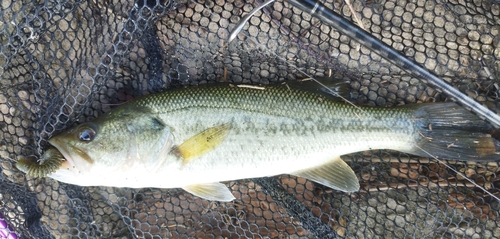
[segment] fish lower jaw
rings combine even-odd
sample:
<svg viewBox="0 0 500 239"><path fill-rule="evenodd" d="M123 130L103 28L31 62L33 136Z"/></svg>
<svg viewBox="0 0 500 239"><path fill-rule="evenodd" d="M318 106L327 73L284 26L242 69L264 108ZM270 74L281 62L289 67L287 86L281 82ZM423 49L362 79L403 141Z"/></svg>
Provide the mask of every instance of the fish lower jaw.
<svg viewBox="0 0 500 239"><path fill-rule="evenodd" d="M65 168L68 169L75 170L79 172L86 172L92 169L93 163L89 156L84 152L73 146L66 144L58 139L56 138L49 139L49 143L57 149L62 154L64 158L66 163ZM64 169L63 167L60 168Z"/></svg>
<svg viewBox="0 0 500 239"><path fill-rule="evenodd" d="M57 139L55 138L53 138L48 141L48 142L58 150L63 156L65 160L64 167L62 165L61 168L68 168L66 169L72 168L76 168L73 157L71 155L65 147L62 147L63 144Z"/></svg>

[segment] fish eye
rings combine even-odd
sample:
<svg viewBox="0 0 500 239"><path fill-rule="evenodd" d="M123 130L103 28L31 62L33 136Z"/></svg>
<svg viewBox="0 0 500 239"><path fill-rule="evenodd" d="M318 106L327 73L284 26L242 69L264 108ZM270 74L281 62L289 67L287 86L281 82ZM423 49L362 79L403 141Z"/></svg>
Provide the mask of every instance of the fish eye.
<svg viewBox="0 0 500 239"><path fill-rule="evenodd" d="M88 142L92 141L95 137L96 136L96 132L93 128L85 126L80 129L78 135L79 140L84 142Z"/></svg>

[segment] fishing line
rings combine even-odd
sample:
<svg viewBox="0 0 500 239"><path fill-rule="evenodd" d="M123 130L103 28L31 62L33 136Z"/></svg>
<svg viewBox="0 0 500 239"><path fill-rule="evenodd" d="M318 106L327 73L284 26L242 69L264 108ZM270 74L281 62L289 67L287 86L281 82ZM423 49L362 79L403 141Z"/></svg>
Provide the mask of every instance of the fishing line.
<svg viewBox="0 0 500 239"><path fill-rule="evenodd" d="M500 116L490 110L453 87L432 73L403 55L368 32L338 14L324 5L318 0L285 0L285 1L307 13L317 18L358 42L379 55L388 61L399 67L403 70L419 78L425 83L439 91L441 91L463 105L466 109L471 110L480 116L486 119L496 127L500 127Z"/></svg>
<svg viewBox="0 0 500 239"><path fill-rule="evenodd" d="M380 51L387 51L392 54L395 54L397 59L402 58L409 62L409 66L404 67L410 67L410 73L413 73L413 68L418 68L424 71L426 71L418 65L412 62L394 50L389 46L375 38L357 26L344 19L344 18L330 10L331 12L326 12L342 19L340 21L347 25L351 24L354 28L355 36L351 36L353 34L349 34L336 27L336 28L345 34L350 36L372 50L382 56L386 56ZM354 107L365 115L367 114L368 118L377 119L374 115L364 110L328 87L319 81L313 76L305 72L289 62L274 52L268 51L277 58L326 89L328 91L335 96L340 98L347 103ZM425 150L416 144L416 147L433 159L438 163L443 165L458 175L459 175L488 195L500 202L500 199L465 175L430 153ZM231 32L228 42L229 43L234 40L243 28L245 24L255 13L276 0L268 0L254 9L240 21L236 27ZM314 6L307 10L311 10L310 14L323 20L324 17L321 17L314 13L319 10L323 12L321 13L325 15L325 9L329 9L324 6L319 2L315 2ZM299 1L303 2L308 1L310 4L311 0L285 0L288 2L297 7L296 5ZM367 38L370 43L375 44L375 48L370 44L360 41L355 37L359 37L362 36L361 39ZM470 100L472 100L458 91L463 96L456 97L459 102L461 97ZM455 88L443 82L445 84L442 88ZM443 81L429 72L427 73L432 76L439 81ZM401 65L394 63L392 59L386 59L399 66ZM383 44L378 49L376 44ZM492 119L489 119L490 122L496 122ZM394 130L386 126L390 131ZM306 8L298 7L302 10ZM481 105L474 101L475 104ZM479 112L475 112L481 115ZM437 86L432 84L430 85Z"/></svg>
<svg viewBox="0 0 500 239"><path fill-rule="evenodd" d="M398 66L402 69L422 79L426 83L435 88L442 91L456 100L460 103L479 115L485 118L497 127L500 126L500 117L482 105L475 101L445 82L435 75L407 58L398 52L358 26L349 21L325 6L317 0L286 0L287 2L332 26L344 34L352 38L390 62ZM499 201L500 199L461 173L433 155L423 149L417 145L417 147L439 163L444 165L457 174L463 177L484 192ZM310 78L333 93L337 94L306 73L296 67L285 61L298 71ZM357 106L356 108L364 113L367 112ZM352 105L354 104L341 97ZM368 115L375 119L372 115ZM282 60L278 55L279 60Z"/></svg>
<svg viewBox="0 0 500 239"><path fill-rule="evenodd" d="M322 83L313 76L303 71L296 66L287 61L272 51L271 53L278 59L284 62L302 74L306 76L310 79L317 83L328 91L335 96L340 98L346 102L347 103L354 107L358 110L364 113L367 113L363 109L349 100L342 96L338 94L327 86ZM373 119L380 120L369 113L368 113L371 118ZM393 129L387 128L391 130Z"/></svg>
<svg viewBox="0 0 500 239"><path fill-rule="evenodd" d="M289 62L285 60L281 57L273 53L280 60L286 62L290 66L314 81L323 87L331 93L339 97L353 106L364 114L368 113L368 117L372 119L378 120L378 118L363 109L347 99L341 96L319 81L312 76L305 72ZM488 195L500 202L500 198L497 197L475 182L462 173L450 166L442 160L439 159L435 156L430 153L419 146L415 145L416 147L436 161L438 163L442 164L455 173L459 175L478 188ZM388 129L395 132L392 128L385 126Z"/></svg>
<svg viewBox="0 0 500 239"><path fill-rule="evenodd" d="M439 159L427 151L420 147L421 146L416 145L416 147L423 151L425 153L429 156L435 160L439 163L442 164L454 172L458 175L459 175L475 186L477 187L487 194L495 199L500 202L500 198L497 197L475 182L467 177L462 173L445 163L444 161Z"/></svg>

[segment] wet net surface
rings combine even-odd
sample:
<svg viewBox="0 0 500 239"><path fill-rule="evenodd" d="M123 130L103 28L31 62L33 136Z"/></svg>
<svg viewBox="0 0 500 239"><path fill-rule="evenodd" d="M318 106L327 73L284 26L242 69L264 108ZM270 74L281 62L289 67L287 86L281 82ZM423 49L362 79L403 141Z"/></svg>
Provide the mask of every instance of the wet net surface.
<svg viewBox="0 0 500 239"><path fill-rule="evenodd" d="M27 1L4 0L0 4L0 155L1 159L0 190L0 226L7 222L9 228L22 238L344 238L411 238L499 238L500 202L445 166L432 160L390 151L370 151L344 156L360 179L361 191L349 194L335 191L304 179L286 175L273 178L250 179L226 183L236 197L235 201L227 203L205 201L179 189L135 189L73 186L52 180L27 177L13 166L20 157L39 157L47 147L47 139L75 123L91 119L134 97L175 87L225 81L241 83L266 84L304 78L306 74L319 77L331 74L350 81L353 103L383 107L414 103L447 101L446 97L322 22L282 1L275 2L252 17L235 40L227 45L228 35L241 18L262 2L257 1L184 1L156 0ZM500 76L500 1L386 1L351 1L352 11L344 0L324 3L351 21L357 15L367 31L420 64L495 112L499 110ZM449 165L497 197L500 197L499 164L449 161Z"/></svg>

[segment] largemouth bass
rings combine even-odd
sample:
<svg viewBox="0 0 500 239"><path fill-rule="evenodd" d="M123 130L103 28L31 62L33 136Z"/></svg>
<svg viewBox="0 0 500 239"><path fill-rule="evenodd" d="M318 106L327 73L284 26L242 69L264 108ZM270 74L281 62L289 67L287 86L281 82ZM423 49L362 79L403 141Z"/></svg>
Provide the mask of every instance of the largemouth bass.
<svg viewBox="0 0 500 239"><path fill-rule="evenodd" d="M182 188L195 195L209 200L230 201L234 199L229 189L219 182L233 180L287 174L300 176L340 191L353 192L359 190L359 181L352 169L341 159L341 155L373 149L389 149L417 155L462 160L499 160L500 143L485 132L493 128L489 124L453 103L421 104L392 108L358 107L344 103L326 94L282 86L254 87L217 85L179 89L135 99L122 105L92 121L81 124L50 139L49 143L55 147L47 151L45 158L54 161L59 154L63 158L46 176L62 182L84 186ZM17 165L23 171L37 171L27 160L20 160Z"/></svg>

